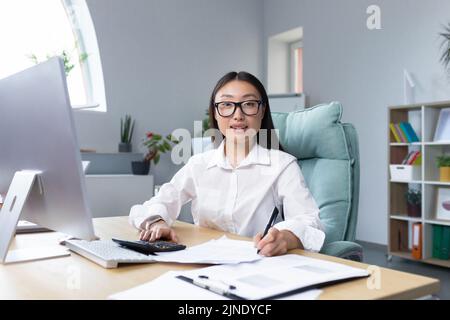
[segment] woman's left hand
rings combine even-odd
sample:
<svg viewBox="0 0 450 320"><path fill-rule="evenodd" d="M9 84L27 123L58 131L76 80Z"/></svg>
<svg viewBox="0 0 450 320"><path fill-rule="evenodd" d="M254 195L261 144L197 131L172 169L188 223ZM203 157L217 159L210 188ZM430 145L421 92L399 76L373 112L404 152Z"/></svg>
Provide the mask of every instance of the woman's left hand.
<svg viewBox="0 0 450 320"><path fill-rule="evenodd" d="M266 256L274 256L286 254L288 250L296 248L300 248L300 242L298 238L291 232L287 230L280 231L272 226L269 230L265 237L263 239L261 233L259 233L254 237L254 241L255 247L259 250L259 254Z"/></svg>

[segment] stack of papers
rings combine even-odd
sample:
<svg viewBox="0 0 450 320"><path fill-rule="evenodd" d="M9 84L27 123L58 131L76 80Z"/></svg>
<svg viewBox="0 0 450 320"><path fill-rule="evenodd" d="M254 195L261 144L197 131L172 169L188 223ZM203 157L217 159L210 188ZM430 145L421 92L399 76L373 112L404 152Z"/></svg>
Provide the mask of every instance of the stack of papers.
<svg viewBox="0 0 450 320"><path fill-rule="evenodd" d="M317 287L338 281L370 276L366 270L326 261L297 255L290 254L276 257L267 257L254 262L248 263L221 265L181 272L169 272L150 282L134 288L110 296L111 299L169 299L194 300L235 298L240 299L316 299L320 293Z"/></svg>
<svg viewBox="0 0 450 320"><path fill-rule="evenodd" d="M128 290L114 294L108 297L109 299L120 300L229 300L229 298L187 283L176 278L180 273L173 271L169 271L152 281ZM316 300L322 291L315 289L281 298L283 300Z"/></svg>
<svg viewBox="0 0 450 320"><path fill-rule="evenodd" d="M159 262L193 263L208 264L235 264L245 262L250 262L262 259L262 256L257 254L257 250L251 241L232 240L223 235L223 238L211 240L205 243L185 249L180 251L159 253L153 258Z"/></svg>

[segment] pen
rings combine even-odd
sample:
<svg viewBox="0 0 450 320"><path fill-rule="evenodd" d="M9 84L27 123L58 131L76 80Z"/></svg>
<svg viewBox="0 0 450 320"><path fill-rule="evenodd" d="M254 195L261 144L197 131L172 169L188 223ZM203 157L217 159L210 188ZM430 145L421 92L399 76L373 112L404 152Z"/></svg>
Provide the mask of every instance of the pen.
<svg viewBox="0 0 450 320"><path fill-rule="evenodd" d="M267 234L269 230L273 225L275 221L278 214L278 208L275 206L271 216L268 223L265 228L263 235L261 239L263 239ZM257 253L258 255L260 251L260 250L258 248Z"/></svg>
<svg viewBox="0 0 450 320"><path fill-rule="evenodd" d="M242 299L242 298L230 292L231 290L235 290L236 288L235 286L231 285L225 285L227 284L220 282L222 281L214 281L210 280L208 276L203 276L201 275L197 277L200 279L204 279L202 280L198 280L189 278L182 275L178 275L177 278L188 282L192 284L210 291L232 299ZM220 286L216 284L213 284L213 282L218 282L224 285L222 286ZM228 287L228 289L223 288L223 287L224 286Z"/></svg>

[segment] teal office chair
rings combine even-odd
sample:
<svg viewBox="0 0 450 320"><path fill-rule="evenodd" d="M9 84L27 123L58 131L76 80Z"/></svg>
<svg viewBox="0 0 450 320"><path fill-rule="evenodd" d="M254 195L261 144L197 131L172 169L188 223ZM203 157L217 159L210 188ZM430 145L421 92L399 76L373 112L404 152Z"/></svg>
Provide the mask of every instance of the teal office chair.
<svg viewBox="0 0 450 320"><path fill-rule="evenodd" d="M358 208L360 171L358 141L356 130L351 124L340 122L343 110L341 104L337 102L331 102L302 110L286 113L272 112L275 129L279 129L280 142L286 152L296 156L308 186L320 210L320 217L325 229L326 237L321 253L351 260L362 261L362 247L354 242L355 238Z"/></svg>

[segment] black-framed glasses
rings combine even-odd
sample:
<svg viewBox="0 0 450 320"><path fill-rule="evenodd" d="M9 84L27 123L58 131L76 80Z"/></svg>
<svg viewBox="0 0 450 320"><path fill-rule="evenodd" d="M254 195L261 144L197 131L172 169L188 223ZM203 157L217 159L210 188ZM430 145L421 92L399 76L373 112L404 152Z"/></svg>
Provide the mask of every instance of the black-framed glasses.
<svg viewBox="0 0 450 320"><path fill-rule="evenodd" d="M247 101L236 102L226 101L218 102L214 103L215 106L220 116L225 117L229 117L233 115L237 107L240 107L243 113L248 116L253 116L257 114L261 105L262 105L262 101L258 100L245 100Z"/></svg>

